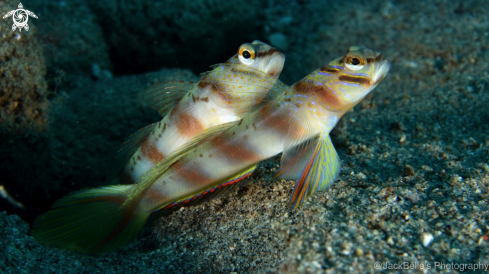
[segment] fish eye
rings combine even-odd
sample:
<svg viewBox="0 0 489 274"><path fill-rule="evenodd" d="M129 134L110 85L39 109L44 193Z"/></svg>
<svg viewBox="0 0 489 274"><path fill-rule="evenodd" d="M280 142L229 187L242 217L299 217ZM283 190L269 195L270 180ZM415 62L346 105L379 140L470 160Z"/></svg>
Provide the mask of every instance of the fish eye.
<svg viewBox="0 0 489 274"><path fill-rule="evenodd" d="M244 43L246 44L241 45L238 51L238 56L241 63L246 65L250 65L255 62L256 53L255 49L252 44L248 43Z"/></svg>
<svg viewBox="0 0 489 274"><path fill-rule="evenodd" d="M364 68L365 61L361 58L352 56L347 56L345 62L345 64L348 69L355 70L359 70Z"/></svg>
<svg viewBox="0 0 489 274"><path fill-rule="evenodd" d="M242 56L244 57L242 58L248 59L252 56L251 55L248 51L243 51Z"/></svg>

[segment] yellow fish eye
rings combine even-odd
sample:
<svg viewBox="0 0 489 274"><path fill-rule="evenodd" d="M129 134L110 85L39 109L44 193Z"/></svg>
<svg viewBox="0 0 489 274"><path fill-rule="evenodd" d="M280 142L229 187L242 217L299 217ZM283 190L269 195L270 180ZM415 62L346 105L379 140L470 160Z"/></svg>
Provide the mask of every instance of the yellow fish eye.
<svg viewBox="0 0 489 274"><path fill-rule="evenodd" d="M246 43L241 45L238 51L238 55L240 62L246 65L250 65L255 61L256 53L255 49L252 44L248 43Z"/></svg>
<svg viewBox="0 0 489 274"><path fill-rule="evenodd" d="M345 65L348 69L355 70L359 70L364 68L366 61L365 63L365 59L360 56L351 55L347 55L345 58Z"/></svg>

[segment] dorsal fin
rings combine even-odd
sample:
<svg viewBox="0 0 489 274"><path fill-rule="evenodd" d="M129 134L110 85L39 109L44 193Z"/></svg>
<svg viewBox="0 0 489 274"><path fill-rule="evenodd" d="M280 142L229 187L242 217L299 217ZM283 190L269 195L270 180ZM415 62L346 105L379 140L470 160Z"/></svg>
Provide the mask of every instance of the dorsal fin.
<svg viewBox="0 0 489 274"><path fill-rule="evenodd" d="M177 104L186 94L190 92L195 85L195 83L190 81L171 81L163 83L154 85L138 94L137 98L135 100L142 105L150 108L154 109L163 116Z"/></svg>

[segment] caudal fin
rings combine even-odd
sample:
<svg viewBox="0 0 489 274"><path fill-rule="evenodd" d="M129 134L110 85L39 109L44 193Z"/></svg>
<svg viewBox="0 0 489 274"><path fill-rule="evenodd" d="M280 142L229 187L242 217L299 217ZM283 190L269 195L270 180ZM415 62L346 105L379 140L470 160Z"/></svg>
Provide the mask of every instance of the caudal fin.
<svg viewBox="0 0 489 274"><path fill-rule="evenodd" d="M32 233L33 237L39 242L58 246L62 248L84 252L103 253L109 252L116 248L124 246L135 239L149 217L150 212L138 212L137 207L137 201L126 202L131 186L110 186L79 191L66 196L55 203L52 210L38 217L34 222Z"/></svg>

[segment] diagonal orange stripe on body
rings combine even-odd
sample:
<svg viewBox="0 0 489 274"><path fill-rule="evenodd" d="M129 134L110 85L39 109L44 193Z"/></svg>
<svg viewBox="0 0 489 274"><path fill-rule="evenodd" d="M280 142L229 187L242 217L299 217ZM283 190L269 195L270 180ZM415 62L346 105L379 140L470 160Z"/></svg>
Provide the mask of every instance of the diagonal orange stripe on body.
<svg viewBox="0 0 489 274"><path fill-rule="evenodd" d="M142 142L141 147L141 151L142 155L149 159L152 163L156 164L163 160L164 158L164 154L160 152L156 146L148 139L150 138L147 138Z"/></svg>

